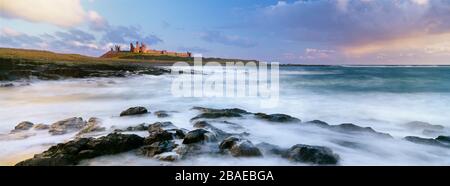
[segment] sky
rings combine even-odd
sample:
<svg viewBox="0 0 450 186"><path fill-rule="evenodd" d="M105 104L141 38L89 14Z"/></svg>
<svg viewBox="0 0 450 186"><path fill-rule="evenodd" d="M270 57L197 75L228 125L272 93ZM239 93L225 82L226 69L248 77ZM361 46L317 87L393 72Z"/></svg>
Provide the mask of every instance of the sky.
<svg viewBox="0 0 450 186"><path fill-rule="evenodd" d="M93 56L98 56L106 52L115 44L128 48L130 42L142 41L154 49L184 52L188 51L208 57L217 57L249 59L271 62L309 64L450 64L450 1L445 0L265 0L0 0L0 47L22 48L48 50L64 53L77 53Z"/></svg>

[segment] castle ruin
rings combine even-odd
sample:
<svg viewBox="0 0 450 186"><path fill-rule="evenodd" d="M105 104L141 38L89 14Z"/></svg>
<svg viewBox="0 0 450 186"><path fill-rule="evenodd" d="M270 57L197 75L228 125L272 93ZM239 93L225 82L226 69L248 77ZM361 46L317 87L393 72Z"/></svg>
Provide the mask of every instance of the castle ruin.
<svg viewBox="0 0 450 186"><path fill-rule="evenodd" d="M136 44L130 43L130 52L133 53L141 53L153 55L164 55L168 56L185 57L190 57L193 55L189 52L181 53L168 51L166 50L155 50L148 48L146 44L142 42L139 45L139 42L136 42Z"/></svg>

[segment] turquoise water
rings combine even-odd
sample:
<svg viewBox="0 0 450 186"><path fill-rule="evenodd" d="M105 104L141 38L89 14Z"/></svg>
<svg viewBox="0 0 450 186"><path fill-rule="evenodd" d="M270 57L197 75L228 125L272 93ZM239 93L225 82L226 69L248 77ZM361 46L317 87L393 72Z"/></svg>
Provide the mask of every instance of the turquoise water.
<svg viewBox="0 0 450 186"><path fill-rule="evenodd" d="M281 67L281 74L284 74L284 80L297 83L290 84L298 88L329 92L379 92L402 93L446 93L450 92L450 66L418 66L420 67L406 66L342 66L291 66L287 67Z"/></svg>

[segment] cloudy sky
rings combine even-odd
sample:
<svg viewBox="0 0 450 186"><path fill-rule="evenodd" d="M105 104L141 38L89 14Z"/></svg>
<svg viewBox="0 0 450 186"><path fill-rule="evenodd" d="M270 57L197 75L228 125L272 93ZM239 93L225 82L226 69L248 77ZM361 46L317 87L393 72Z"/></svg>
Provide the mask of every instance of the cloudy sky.
<svg viewBox="0 0 450 186"><path fill-rule="evenodd" d="M131 41L143 41L153 48L180 51L189 51L207 56L254 59L287 63L322 64L450 64L450 1L445 0L253 0L76 0L0 0L0 47L7 47L41 49L67 53L78 53L94 56L102 55L112 44L120 44L127 48Z"/></svg>

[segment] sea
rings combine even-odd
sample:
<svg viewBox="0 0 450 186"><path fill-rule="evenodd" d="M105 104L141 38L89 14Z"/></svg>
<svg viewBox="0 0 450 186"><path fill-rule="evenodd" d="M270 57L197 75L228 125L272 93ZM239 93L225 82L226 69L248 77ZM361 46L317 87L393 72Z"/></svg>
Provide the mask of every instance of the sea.
<svg viewBox="0 0 450 186"><path fill-rule="evenodd" d="M50 81L33 80L26 82L15 82L15 87L0 87L0 135L0 165L12 165L47 149L51 146L74 138L74 133L54 136L45 131L30 131L25 136L5 137L19 122L26 121L48 124L71 117L81 117L86 120L92 117L100 118L107 131L103 135L116 129L145 123L149 124L160 121L169 121L178 127L190 130L194 129L190 119L199 113L191 107L198 106L212 108L239 108L252 112L261 112L270 114L281 113L296 117L303 121L320 120L332 125L350 123L363 127L370 127L376 131L390 134L394 139L380 139L369 135L341 133L321 128L299 124L276 124L260 120L253 117L235 118L224 118L222 122L214 122L215 126L225 131L237 133L244 132L250 134L246 137L255 144L264 142L288 148L296 144L327 146L340 156L340 165L450 165L450 148L446 148L414 143L404 140L405 136L416 136L426 138L434 138L440 135L450 136L450 66L279 66L279 97L277 106L269 108L261 107L259 97L176 97L171 94L172 83L176 76L170 74L158 76L146 75L132 76L124 78L104 78L70 79ZM303 166L308 164L293 162L275 155L251 158L238 158L230 156L207 154L191 157L174 162L164 162L151 158L140 156L133 151L120 154L100 157L84 161L81 165L258 165L294 165ZM132 106L144 106L151 112L162 110L169 111L170 116L166 118L159 118L152 114L135 117L119 117L120 112ZM419 129L408 128L406 123L417 121L445 127L442 131L432 133ZM224 121L238 124L239 128L227 126ZM138 135L147 136L147 132L137 132Z"/></svg>

